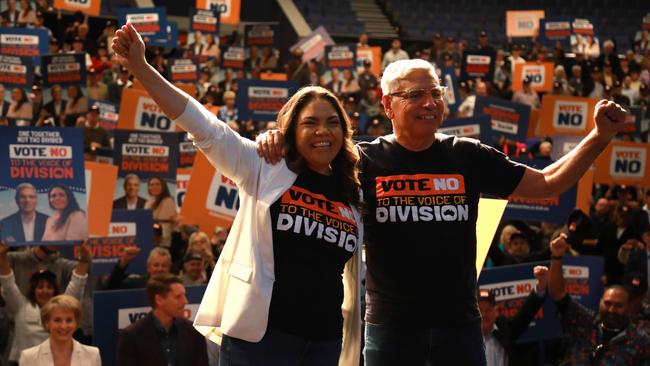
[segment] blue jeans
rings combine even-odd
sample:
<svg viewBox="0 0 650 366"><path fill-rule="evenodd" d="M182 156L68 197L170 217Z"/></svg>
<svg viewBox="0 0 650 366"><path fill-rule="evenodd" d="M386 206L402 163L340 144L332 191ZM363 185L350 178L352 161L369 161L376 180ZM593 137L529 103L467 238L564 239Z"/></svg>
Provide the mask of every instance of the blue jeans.
<svg viewBox="0 0 650 366"><path fill-rule="evenodd" d="M311 341L278 331L268 330L261 341L257 343L248 342L240 339L226 336L223 337L219 359L219 366L255 366L259 365L270 366L337 366L341 350L342 341L340 339L331 341Z"/></svg>
<svg viewBox="0 0 650 366"><path fill-rule="evenodd" d="M366 366L380 366L409 365L418 366L457 365L486 366L486 360L480 320L466 325L454 327L426 328L419 328L399 326L366 324L364 356Z"/></svg>

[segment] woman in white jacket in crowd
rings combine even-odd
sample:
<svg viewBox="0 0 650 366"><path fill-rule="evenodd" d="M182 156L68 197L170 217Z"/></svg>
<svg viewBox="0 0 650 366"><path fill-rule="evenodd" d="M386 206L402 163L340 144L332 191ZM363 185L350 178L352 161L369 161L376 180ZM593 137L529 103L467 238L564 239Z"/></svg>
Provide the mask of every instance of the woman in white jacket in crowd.
<svg viewBox="0 0 650 366"><path fill-rule="evenodd" d="M285 160L273 167L257 155L254 142L244 139L195 100L168 82L145 61L145 43L132 25L128 24L117 31L112 46L121 63L132 72L166 114L193 136L194 142L216 168L238 185L240 206L227 242L214 270L195 320L196 328L211 339L221 343L220 364L257 365L358 365L360 339L359 270L362 227L358 210L360 195L356 164L359 158L352 144L350 122L340 103L332 93L320 87L306 87L296 92L278 112L278 127L284 131L287 153Z"/></svg>

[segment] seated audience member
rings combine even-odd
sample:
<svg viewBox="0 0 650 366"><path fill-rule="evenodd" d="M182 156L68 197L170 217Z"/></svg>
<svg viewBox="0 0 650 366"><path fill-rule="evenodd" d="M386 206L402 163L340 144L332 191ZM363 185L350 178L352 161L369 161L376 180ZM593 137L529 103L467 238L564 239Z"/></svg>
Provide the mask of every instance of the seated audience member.
<svg viewBox="0 0 650 366"><path fill-rule="evenodd" d="M52 86L51 91L52 100L44 105L44 110L47 111L49 117L53 117L57 127L64 127L63 118L65 112L67 104L67 100L62 98L62 88L59 84Z"/></svg>
<svg viewBox="0 0 650 366"><path fill-rule="evenodd" d="M108 131L99 125L99 108L94 104L86 114L85 122L83 125L83 135L84 149L96 150L98 148L110 148L111 145Z"/></svg>
<svg viewBox="0 0 650 366"><path fill-rule="evenodd" d="M42 307L53 297L60 294L60 289L57 277L54 273L46 270L33 272L29 279L29 288L24 296L19 288L14 273L10 266L8 255L8 248L5 243L0 241L0 277L1 293L6 302L6 308L15 318L15 332L9 356L10 361L17 361L21 352L48 339L48 333L43 328L39 320ZM81 246L80 259L75 268L72 277L65 290L65 294L78 299L82 297L87 278L90 262L92 258L88 243Z"/></svg>
<svg viewBox="0 0 650 366"><path fill-rule="evenodd" d="M537 363L537 355L530 351L530 347L519 347L516 343L519 336L525 332L544 302L546 295L546 289L548 282L548 267L536 266L534 270L534 275L538 282L536 286L526 299L524 303L515 316L510 318L499 316L494 295L487 290L480 289L477 297L481 317L483 334L488 365L494 366L517 365L529 365Z"/></svg>
<svg viewBox="0 0 650 366"><path fill-rule="evenodd" d="M40 319L43 327L49 335L47 339L37 346L22 351L19 364L24 365L90 366L101 366L100 350L96 347L83 345L73 338L73 334L82 319L82 309L79 300L69 295L59 295L49 300L40 311Z"/></svg>
<svg viewBox="0 0 650 366"><path fill-rule="evenodd" d="M500 251L496 246L490 252L490 256L496 266L508 265L532 262L546 260L550 257L548 248L540 252L530 252L530 244L528 238L524 233L518 231L511 234L509 241L505 245L505 253Z"/></svg>
<svg viewBox="0 0 650 366"><path fill-rule="evenodd" d="M153 275L165 273L169 273L171 268L171 256L166 248L158 247L154 247L149 254L146 265L146 269L147 273L144 277L138 274L127 274L126 269L128 265L140 252L140 248L133 246L128 246L123 252L118 262L107 280L106 290L119 289L126 289L141 288L145 287L148 279Z"/></svg>
<svg viewBox="0 0 650 366"><path fill-rule="evenodd" d="M208 358L206 346L207 340L195 330L191 322L184 318L185 306L188 302L182 280L177 276L166 273L153 276L147 283L146 289L148 300L153 310L147 315L120 332L117 349L117 365L124 366L134 366L147 365L152 366L175 365L186 365L199 366L208 365Z"/></svg>
<svg viewBox="0 0 650 366"><path fill-rule="evenodd" d="M572 341L565 360L572 364L597 365L640 365L647 364L650 359L650 338L646 332L630 321L629 307L630 303L630 294L623 286L613 285L606 288L600 300L599 312L597 314L572 299L565 290L562 266L562 258L568 248L566 240L566 235L562 234L551 242L551 251L552 255L549 284L549 295L556 303L565 330Z"/></svg>
<svg viewBox="0 0 650 366"><path fill-rule="evenodd" d="M113 209L126 209L130 210L137 209L143 209L147 200L139 196L140 186L140 179L137 175L133 174L129 174L124 177L123 189L125 195L113 201Z"/></svg>

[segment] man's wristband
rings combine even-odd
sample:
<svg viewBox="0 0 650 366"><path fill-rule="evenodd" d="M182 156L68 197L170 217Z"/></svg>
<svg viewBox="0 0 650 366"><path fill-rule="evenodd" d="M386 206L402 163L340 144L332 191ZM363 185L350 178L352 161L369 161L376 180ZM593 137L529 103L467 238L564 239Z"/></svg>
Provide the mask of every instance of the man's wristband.
<svg viewBox="0 0 650 366"><path fill-rule="evenodd" d="M561 256L551 256L551 260L562 260L563 257Z"/></svg>

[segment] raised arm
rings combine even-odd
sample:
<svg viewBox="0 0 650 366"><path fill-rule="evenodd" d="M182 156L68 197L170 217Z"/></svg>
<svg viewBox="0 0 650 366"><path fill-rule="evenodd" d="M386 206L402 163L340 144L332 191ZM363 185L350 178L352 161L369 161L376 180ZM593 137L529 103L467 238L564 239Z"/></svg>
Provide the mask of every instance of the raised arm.
<svg viewBox="0 0 650 366"><path fill-rule="evenodd" d="M568 189L578 181L621 128L625 120L625 110L619 105L611 101L601 100L595 107L594 116L596 127L581 142L577 147L557 161L542 170L528 168L512 196L531 198L546 198L558 195Z"/></svg>
<svg viewBox="0 0 650 366"><path fill-rule="evenodd" d="M27 300L19 289L15 282L15 278L12 269L11 269L7 255L8 251L8 247L4 242L0 240L0 284L1 292L6 302L7 309L13 314L23 307Z"/></svg>
<svg viewBox="0 0 650 366"><path fill-rule="evenodd" d="M551 241L551 254L550 277L548 288L549 294L552 299L557 302L564 298L566 294L562 269L562 258L566 252L568 247L566 240L566 235L562 232L558 237Z"/></svg>
<svg viewBox="0 0 650 366"><path fill-rule="evenodd" d="M118 61L132 73L143 85L145 89L167 116L172 119L176 119L183 113L188 101L191 97L168 81L146 62L145 55L145 44L142 38L131 23L127 23L127 25L123 26L116 32L111 45L117 56Z"/></svg>

